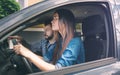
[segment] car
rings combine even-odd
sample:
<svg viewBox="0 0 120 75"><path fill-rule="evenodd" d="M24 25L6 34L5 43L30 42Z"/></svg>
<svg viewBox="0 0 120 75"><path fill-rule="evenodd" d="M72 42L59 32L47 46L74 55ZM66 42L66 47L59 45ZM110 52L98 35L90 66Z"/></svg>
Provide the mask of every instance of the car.
<svg viewBox="0 0 120 75"><path fill-rule="evenodd" d="M57 0L46 0L44 1L36 4L29 7L16 12L0 20L0 75L120 75L120 20L120 1L118 0ZM16 54L10 49L10 45L8 41L8 37L11 36L18 35L23 37L27 42L31 44L43 38L43 24L45 20L53 18L52 17L52 15L56 9L67 9L71 11L72 11L75 16L76 25L77 33L82 40L85 50L85 62L83 63L70 66L59 69L52 71L40 71L35 72L31 66L31 63L24 57Z"/></svg>

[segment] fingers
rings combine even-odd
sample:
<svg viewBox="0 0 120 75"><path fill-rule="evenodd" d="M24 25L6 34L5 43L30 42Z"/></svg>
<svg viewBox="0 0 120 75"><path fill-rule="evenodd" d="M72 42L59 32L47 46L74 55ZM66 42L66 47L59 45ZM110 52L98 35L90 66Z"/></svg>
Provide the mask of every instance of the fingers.
<svg viewBox="0 0 120 75"><path fill-rule="evenodd" d="M10 36L7 38L14 39L21 39L21 37L16 35L17 36Z"/></svg>
<svg viewBox="0 0 120 75"><path fill-rule="evenodd" d="M20 54L20 48L21 48L19 44L17 46L16 44L13 48L13 50L14 50L16 54Z"/></svg>
<svg viewBox="0 0 120 75"><path fill-rule="evenodd" d="M31 56L30 53L33 53L31 51L22 45L22 44L19 43L13 47L14 52L17 54L19 54L27 58Z"/></svg>
<svg viewBox="0 0 120 75"><path fill-rule="evenodd" d="M17 39L18 42L21 42L22 41L22 37L15 35L17 36L10 36L9 35L8 40L13 39Z"/></svg>

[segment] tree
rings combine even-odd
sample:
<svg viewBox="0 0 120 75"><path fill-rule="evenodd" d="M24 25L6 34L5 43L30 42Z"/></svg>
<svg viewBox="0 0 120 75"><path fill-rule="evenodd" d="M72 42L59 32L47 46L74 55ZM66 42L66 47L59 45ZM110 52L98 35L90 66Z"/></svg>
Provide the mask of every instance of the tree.
<svg viewBox="0 0 120 75"><path fill-rule="evenodd" d="M20 10L20 5L14 0L0 0L0 19L6 16L8 16L8 15L13 13L19 10Z"/></svg>

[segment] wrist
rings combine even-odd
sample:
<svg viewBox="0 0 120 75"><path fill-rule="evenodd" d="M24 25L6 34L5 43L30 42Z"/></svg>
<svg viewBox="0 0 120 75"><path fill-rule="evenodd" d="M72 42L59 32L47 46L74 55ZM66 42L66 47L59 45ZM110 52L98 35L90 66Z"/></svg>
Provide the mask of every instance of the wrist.
<svg viewBox="0 0 120 75"><path fill-rule="evenodd" d="M29 59L33 56L33 53L30 51L29 51L25 53L24 56Z"/></svg>

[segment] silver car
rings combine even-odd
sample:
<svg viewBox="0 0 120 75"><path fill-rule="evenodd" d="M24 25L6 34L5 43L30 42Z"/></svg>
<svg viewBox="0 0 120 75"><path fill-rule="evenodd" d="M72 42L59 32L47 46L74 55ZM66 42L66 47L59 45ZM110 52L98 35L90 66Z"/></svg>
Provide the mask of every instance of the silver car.
<svg viewBox="0 0 120 75"><path fill-rule="evenodd" d="M14 13L0 20L0 75L27 75L25 74L32 75L120 75L120 61L119 63L120 57L120 1L118 0L46 0L42 2L41 2L29 7ZM57 9L62 9L60 8L68 9L73 12L75 16L77 33L79 34L79 38L81 38L83 42L85 50L85 62L80 64L73 65L68 67L64 67L53 71L49 71L45 72L39 71L35 72L29 61L25 58L19 55L14 54L14 52L10 49L8 41L8 37L10 36L17 35L22 36L27 42L31 44L43 38L43 25L44 21L52 17L53 12Z"/></svg>

